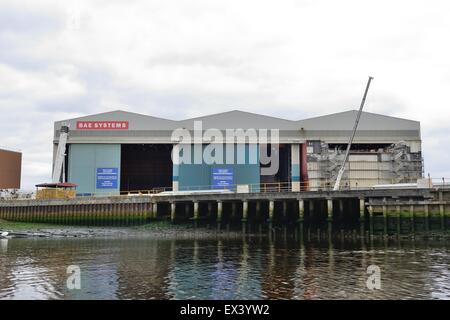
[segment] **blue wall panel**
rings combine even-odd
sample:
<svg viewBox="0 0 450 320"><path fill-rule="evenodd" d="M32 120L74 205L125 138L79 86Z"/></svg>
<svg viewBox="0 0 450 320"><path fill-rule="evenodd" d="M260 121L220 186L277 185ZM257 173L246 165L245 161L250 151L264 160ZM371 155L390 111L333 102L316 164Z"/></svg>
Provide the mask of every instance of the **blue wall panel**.
<svg viewBox="0 0 450 320"><path fill-rule="evenodd" d="M259 185L260 181L259 149L257 145L245 145L245 162L242 164L237 164L238 150L244 151L244 145L235 145L234 150L234 163L230 164L226 163L222 164L208 164L204 163L200 164L180 164L178 168L178 172L179 190L207 189L211 188L212 183L211 178L212 172L212 168L232 168L234 175L234 184L255 184ZM191 158L192 156L191 163L193 163L193 149L192 147ZM226 157L226 148L224 148L224 157ZM251 162L252 157L255 161Z"/></svg>
<svg viewBox="0 0 450 320"><path fill-rule="evenodd" d="M68 181L78 184L77 193L82 194L98 194L100 193L119 194L120 190L120 176L121 154L121 144L71 144L69 147L69 156ZM117 188L96 189L96 174L97 168L118 168L118 175Z"/></svg>

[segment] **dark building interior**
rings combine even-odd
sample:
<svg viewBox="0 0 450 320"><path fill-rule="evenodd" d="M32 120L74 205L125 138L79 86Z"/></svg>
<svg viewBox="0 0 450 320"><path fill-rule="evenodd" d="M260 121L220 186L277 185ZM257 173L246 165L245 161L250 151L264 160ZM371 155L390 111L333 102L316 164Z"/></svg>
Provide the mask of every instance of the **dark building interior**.
<svg viewBox="0 0 450 320"><path fill-rule="evenodd" d="M120 191L127 191L150 190L154 188L167 187L172 187L172 161L171 159L172 145L168 144L122 144L121 149L121 176Z"/></svg>
<svg viewBox="0 0 450 320"><path fill-rule="evenodd" d="M291 159L291 144L278 144L278 150L270 145L268 145L267 149L267 153L268 157L276 158L275 152L279 154L279 167L277 173L273 175L261 175L260 178L261 184L268 183L286 183L291 181L290 167ZM270 164L261 164L261 168L266 167L270 167Z"/></svg>

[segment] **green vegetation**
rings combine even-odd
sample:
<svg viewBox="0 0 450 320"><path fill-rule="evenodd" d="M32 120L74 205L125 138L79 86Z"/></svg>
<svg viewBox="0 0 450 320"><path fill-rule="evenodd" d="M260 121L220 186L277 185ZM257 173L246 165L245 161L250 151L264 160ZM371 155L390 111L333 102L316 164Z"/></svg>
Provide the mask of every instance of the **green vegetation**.
<svg viewBox="0 0 450 320"><path fill-rule="evenodd" d="M22 230L32 230L45 229L58 228L62 227L60 225L52 224L40 223L18 222L2 220L0 218L0 230L4 231L5 230L17 231Z"/></svg>
<svg viewBox="0 0 450 320"><path fill-rule="evenodd" d="M22 222L8 221L0 219L0 230L3 231L9 230L10 231L33 231L41 229L57 229L78 228L86 228L93 227L93 225L75 225L47 223L31 222ZM95 227L100 228L118 228L116 227L124 228L128 228L140 231L152 231L173 230L173 231L190 229L192 226L186 224L174 225L170 221L166 220L167 221L153 221L145 224L137 225L129 225L117 223L106 223L102 226L97 224Z"/></svg>
<svg viewBox="0 0 450 320"><path fill-rule="evenodd" d="M152 230L185 230L193 227L190 225L185 223L177 225L178 224L173 224L168 220L164 220L162 221L153 221L149 223L143 224L145 225L134 226L133 228L144 231L147 230L151 231Z"/></svg>

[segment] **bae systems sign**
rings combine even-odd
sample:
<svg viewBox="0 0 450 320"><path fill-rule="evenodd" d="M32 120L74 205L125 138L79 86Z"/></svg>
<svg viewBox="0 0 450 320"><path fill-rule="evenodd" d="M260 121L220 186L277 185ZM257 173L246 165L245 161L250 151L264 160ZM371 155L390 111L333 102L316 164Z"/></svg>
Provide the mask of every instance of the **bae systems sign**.
<svg viewBox="0 0 450 320"><path fill-rule="evenodd" d="M79 130L128 130L129 126L129 125L128 121L77 121L76 128Z"/></svg>

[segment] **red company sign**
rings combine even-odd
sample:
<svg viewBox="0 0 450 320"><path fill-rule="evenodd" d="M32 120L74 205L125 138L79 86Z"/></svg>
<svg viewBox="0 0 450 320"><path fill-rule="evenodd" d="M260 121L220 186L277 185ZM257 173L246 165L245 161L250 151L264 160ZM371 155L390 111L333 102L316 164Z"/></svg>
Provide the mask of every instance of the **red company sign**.
<svg viewBox="0 0 450 320"><path fill-rule="evenodd" d="M79 130L128 130L129 126L129 125L128 121L77 121L76 128Z"/></svg>

